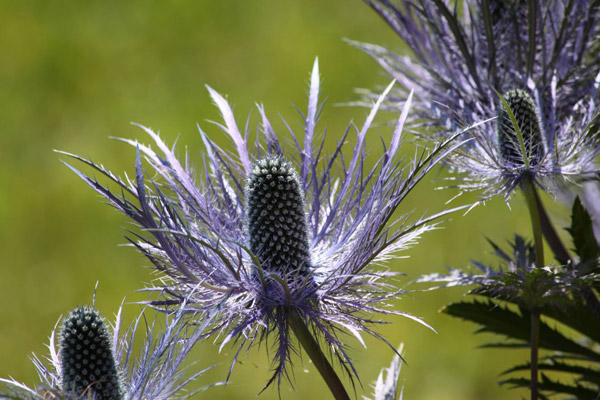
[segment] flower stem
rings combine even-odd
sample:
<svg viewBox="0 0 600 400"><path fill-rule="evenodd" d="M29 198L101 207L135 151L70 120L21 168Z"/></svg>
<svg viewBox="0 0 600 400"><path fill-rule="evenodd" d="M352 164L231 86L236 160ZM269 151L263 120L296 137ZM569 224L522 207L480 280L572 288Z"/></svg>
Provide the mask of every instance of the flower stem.
<svg viewBox="0 0 600 400"><path fill-rule="evenodd" d="M540 205L537 195L533 180L529 175L524 180L522 186L523 193L528 207L531 220L534 239L535 259L535 266L542 269L545 265L544 260L542 224L540 214L544 210L537 206ZM530 321L530 378L531 400L538 400L538 361L540 326L540 312L533 304L530 311L531 312Z"/></svg>
<svg viewBox="0 0 600 400"><path fill-rule="evenodd" d="M529 177L525 177L522 186L523 193L528 207L531 220L534 239L535 259L535 264L537 268L542 268L545 266L544 259L542 225L540 217L540 210L538 207L538 203L536 200L536 191L533 180Z"/></svg>
<svg viewBox="0 0 600 400"><path fill-rule="evenodd" d="M531 321L531 331L530 344L531 354L530 358L531 386L531 400L537 400L538 396L538 353L539 345L540 323L540 312L536 309L531 311L530 319Z"/></svg>
<svg viewBox="0 0 600 400"><path fill-rule="evenodd" d="M571 258L565 246L558 235L546 211L535 187L532 190L540 220L542 231L546 240L553 252L557 260L562 264L566 265L572 262Z"/></svg>
<svg viewBox="0 0 600 400"><path fill-rule="evenodd" d="M336 400L351 400L342 383L311 333L303 320L296 311L292 311L289 318L290 327L294 332L300 343L311 359L328 386L331 392Z"/></svg>

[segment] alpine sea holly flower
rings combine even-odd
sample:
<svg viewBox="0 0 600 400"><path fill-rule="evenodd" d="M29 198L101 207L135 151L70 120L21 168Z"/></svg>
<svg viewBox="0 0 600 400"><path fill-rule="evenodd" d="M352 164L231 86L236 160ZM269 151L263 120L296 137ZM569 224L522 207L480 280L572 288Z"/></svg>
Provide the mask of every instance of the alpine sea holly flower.
<svg viewBox="0 0 600 400"><path fill-rule="evenodd" d="M521 1L465 0L461 11L453 9L448 0L435 0L426 2L400 1L397 6L386 0L365 0L394 30L413 52L412 57L398 55L380 46L358 43L353 43L372 56L400 85L386 105L392 109L401 109L407 90L415 90L415 121L447 130L496 117L503 108L497 94L516 89L526 91L531 95L541 122L541 143L538 150L545 155L537 165L527 169L502 157L502 147L496 138L496 127L490 122L468 132L473 140L449 158L447 164L465 178L457 185L464 190L484 189L484 199L502 193L508 199L518 180L525 174L532 175L538 185L551 192L560 183L592 179L599 171L595 159L600 153L597 116L600 111L600 58L597 51L597 38L600 33L600 6L593 0Z"/></svg>
<svg viewBox="0 0 600 400"><path fill-rule="evenodd" d="M121 328L121 308L118 313L110 333L105 321L96 310L88 306L80 307L72 311L63 321L58 350L55 341L58 323L50 335L48 365L34 355L33 361L42 382L38 387L31 388L12 379L1 379L0 399L39 400L76 400L80 399L103 400L125 399L130 400L142 400L153 399L164 400L187 399L199 391L182 392L186 386L207 370L201 371L184 378L184 373L191 371L191 366L182 367L182 363L194 345L202 336L204 327L192 322L186 312L184 302L181 308L166 316L164 328L156 318L149 326L142 312L124 333ZM139 351L132 347L133 341L139 339L139 329L143 330L146 336ZM203 390L212 385L198 389Z"/></svg>
<svg viewBox="0 0 600 400"><path fill-rule="evenodd" d="M136 223L147 235L139 233L132 242L163 274L155 289L168 298L152 302L157 306L174 304L189 296L200 321L208 315L214 318L209 332L222 338L222 346L236 341L240 349L274 338L273 375L266 386L287 376L294 345L292 331L318 367L315 357L326 360L313 338L322 337L332 353L351 376L356 374L340 332L351 332L362 342L360 331L382 338L370 326L378 320L371 313L403 315L418 320L408 314L388 308L385 302L403 293L386 278L395 276L382 263L415 242L420 235L434 227L435 221L449 211L411 222L409 213L399 217L397 212L402 202L420 180L446 155L459 145L452 137L421 153L406 168L400 163L398 155L409 104L402 110L391 139L374 166L369 167L366 161L368 131L392 84L380 95L360 129L350 124L330 154L324 150L325 137L315 129L320 111L318 62L315 62L311 77L307 112L304 117L303 139L288 126L291 142L287 144L277 137L263 107L259 105L260 129L253 144L249 144L250 132L241 133L226 99L209 87L208 91L223 116L224 124L216 124L232 139L237 155L221 149L201 128L200 133L206 147L205 170L196 181L190 167L181 165L174 152L151 129L143 128L154 141L160 152L133 140L124 140L138 149L135 181L121 179L101 166L75 156L120 186L122 193L115 193L94 179L73 168L78 175ZM141 155L158 174L159 180L149 181L144 177ZM350 134L355 128L357 133L353 141Z"/></svg>

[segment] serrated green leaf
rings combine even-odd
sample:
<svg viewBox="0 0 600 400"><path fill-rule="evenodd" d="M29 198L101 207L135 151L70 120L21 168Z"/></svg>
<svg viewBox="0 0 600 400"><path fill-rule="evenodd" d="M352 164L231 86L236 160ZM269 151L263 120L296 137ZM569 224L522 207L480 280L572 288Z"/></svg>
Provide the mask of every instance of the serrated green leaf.
<svg viewBox="0 0 600 400"><path fill-rule="evenodd" d="M546 375L542 374L542 378L539 383L539 390L554 393L559 393L568 394L576 396L577 400L598 400L600 395L600 391L580 385L573 386L549 379ZM510 385L512 389L520 387L525 388L530 388L530 380L526 378L510 378L500 382L501 385Z"/></svg>
<svg viewBox="0 0 600 400"><path fill-rule="evenodd" d="M538 369L542 371L547 371L560 372L579 375L583 379L590 382L600 382L600 369L597 369L590 366L569 364L563 362L555 361L549 359L539 362ZM513 367L503 372L502 375L509 374L513 372L524 371L530 371L530 363L525 363Z"/></svg>
<svg viewBox="0 0 600 400"><path fill-rule="evenodd" d="M474 301L472 302L461 302L448 305L441 311L450 315L476 323L482 326L476 333L485 332L495 333L528 343L530 336L530 320L525 311L521 310L522 314L488 301ZM542 321L540 324L540 347L546 349L571 353L595 360L600 359L600 354L579 344L560 333Z"/></svg>
<svg viewBox="0 0 600 400"><path fill-rule="evenodd" d="M571 235L575 249L576 254L580 257L580 263L592 262L600 257L600 247L596 241L593 230L593 226L591 218L583 206L578 196L576 197L573 204L571 219L571 227L567 229Z"/></svg>
<svg viewBox="0 0 600 400"><path fill-rule="evenodd" d="M600 321L589 307L581 302L573 301L572 303L559 307L548 307L543 310L542 315L547 316L575 330L588 337L597 343L600 343Z"/></svg>

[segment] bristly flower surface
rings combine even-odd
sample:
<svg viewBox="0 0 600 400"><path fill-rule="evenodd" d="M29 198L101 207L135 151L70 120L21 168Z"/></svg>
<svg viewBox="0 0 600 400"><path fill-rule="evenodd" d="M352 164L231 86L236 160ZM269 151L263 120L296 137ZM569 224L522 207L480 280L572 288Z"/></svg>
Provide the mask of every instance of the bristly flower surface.
<svg viewBox="0 0 600 400"><path fill-rule="evenodd" d="M123 392L112 348L112 341L106 323L98 311L88 305L72 310L62 323L59 353L60 368L62 372L61 381L61 388L68 393L73 393L73 397L85 397L84 393L89 392L91 397L107 400L123 400Z"/></svg>
<svg viewBox="0 0 600 400"><path fill-rule="evenodd" d="M208 385L196 390L186 391L186 386L207 370L196 372L192 370L193 365L183 366L183 362L195 343L201 338L208 321L202 326L190 320L185 303L166 318L164 325L156 318L149 324L142 312L126 331L121 330L121 307L109 336L104 321L98 312L91 307L81 307L71 312L63 323L59 347L55 341L58 323L52 332L48 343L49 354L44 362L34 355L32 359L41 382L37 387L31 388L12 379L0 379L0 400L108 400L119 398L127 400L184 400L213 385ZM86 340L86 333L99 327L99 340ZM139 350L133 348L133 344L140 339L140 331L144 331L145 337ZM114 364L108 368L102 368L108 358ZM81 322L85 318L90 322L86 328ZM100 364L93 369L87 368L91 364ZM95 374L91 383L85 380ZM104 346L108 343L110 348Z"/></svg>
<svg viewBox="0 0 600 400"><path fill-rule="evenodd" d="M318 63L315 62L310 81L308 112L304 116L303 138L288 127L292 144L287 148L277 136L262 106L258 106L261 126L253 145L249 143L252 133L240 132L228 101L213 89L207 88L225 120L219 126L233 142L237 152L233 154L221 148L200 129L200 134L206 146L205 170L197 180L188 164L182 165L174 152L151 129L143 128L154 141L158 151L135 141L125 140L138 149L135 181L123 180L95 163L74 156L109 178L120 187L123 193L114 193L97 181L74 169L76 173L143 229L147 235L140 234L132 242L163 274L160 284L153 288L168 297L163 301L153 302L157 306L177 303L193 291L190 300L199 318L212 315L211 333L221 338L222 346L230 342L237 343L239 350L273 338L273 377L266 385L288 376L291 354L296 351L290 332L290 315L300 318L314 335L325 340L329 349L352 377L355 373L341 332L350 332L362 342L360 331L380 337L370 325L378 320L371 314L377 313L413 316L387 308L386 301L403 293L386 278L394 274L380 264L411 244L423 233L433 228L432 222L450 211L409 222L410 215L397 213L403 200L432 167L459 144L448 138L428 152L422 151L407 168L401 165L398 152L409 104L402 110L390 142L372 168L366 162L367 134L381 105L392 86L388 87L373 105L362 127L348 126L331 155L324 149L325 137L318 134L316 126L320 112ZM145 178L142 167L142 155L159 176L154 182Z"/></svg>
<svg viewBox="0 0 600 400"><path fill-rule="evenodd" d="M524 174L531 175L540 187L551 192L565 182L577 182L595 177L599 170L595 161L600 152L597 115L600 111L600 59L597 39L600 32L600 5L593 0L513 1L489 0L467 0L463 2L440 0L417 2L402 0L394 4L387 0L365 0L394 30L411 50L413 56L401 56L383 47L352 42L374 58L401 85L386 104L389 109L401 109L407 90L415 90L415 122L448 130L499 116L503 111L498 95L517 89L530 94L540 119L542 139L538 151L543 154L538 163L529 168L502 156L502 144L496 139L496 124L488 123L467 132L473 140L446 160L450 168L462 175L458 185L463 190L483 190L483 199L502 193L507 199ZM464 5L460 10L451 3ZM365 100L374 95L366 92Z"/></svg>

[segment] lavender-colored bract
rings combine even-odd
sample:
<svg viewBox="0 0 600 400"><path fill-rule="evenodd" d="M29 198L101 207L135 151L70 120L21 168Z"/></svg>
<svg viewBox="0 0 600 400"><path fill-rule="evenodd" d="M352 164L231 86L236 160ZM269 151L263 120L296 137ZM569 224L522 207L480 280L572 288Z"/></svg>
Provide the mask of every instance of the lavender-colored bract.
<svg viewBox="0 0 600 400"><path fill-rule="evenodd" d="M139 234L132 242L163 274L159 284L152 288L166 295L166 300L154 302L155 306L175 304L190 294L190 302L200 320L209 315L214 319L208 332L221 337L221 347L230 342L238 343L238 352L269 337L274 338L273 376L267 385L288 375L289 360L294 348L290 334L288 317L292 312L304 321L314 335L324 338L330 350L341 362L351 376L356 374L339 332L352 332L362 343L361 330L380 337L369 325L377 321L370 313L397 314L417 319L407 314L387 308L386 301L403 293L385 278L396 275L380 265L396 252L409 246L423 233L433 228L434 221L452 210L409 223L410 215L398 216L396 211L403 200L432 167L459 144L449 137L429 152L420 152L407 168L399 164L398 151L409 104L405 106L399 118L390 143L372 168L366 166L366 137L377 112L393 85L386 87L353 139L349 132L355 128L352 123L338 139L338 143L331 155L326 155L324 135L317 143L316 123L320 112L318 62L315 62L311 77L307 112L304 116L303 140L288 126L292 143L288 151L276 135L262 106L258 105L261 128L253 145L248 144L250 132L240 132L229 104L225 98L209 87L210 94L223 116L224 124L217 124L233 141L237 154L233 155L221 148L200 128L200 134L206 146L205 170L196 181L189 165L182 165L174 153L151 129L143 128L154 141L159 151L133 140L124 140L138 149L135 181L121 179L98 165L75 156L119 185L124 193L114 193L97 181L74 169L80 177L139 225L150 237ZM297 179L299 193L304 193L307 235L310 267L294 279L280 266L269 265L271 258L251 251L262 248L247 234L246 179L252 179L252 165L270 161L287 166L282 174ZM160 177L160 181L148 181L143 174L142 155ZM260 226L252 232L262 232Z"/></svg>
<svg viewBox="0 0 600 400"><path fill-rule="evenodd" d="M391 109L401 109L407 91L411 88L415 90L415 121L446 130L493 118L498 115L501 104L497 94L520 88L531 93L541 117L545 157L537 164L528 169L501 156L494 125L490 123L468 131L473 140L448 159L448 165L457 172L466 174L458 185L462 190L484 189L484 198L503 193L507 199L525 174L531 175L540 186L550 191L563 181L577 181L594 177L599 172L594 160L600 153L597 116L600 111L600 55L597 50L600 27L600 5L593 0L512 1L492 0L467 0L460 2L437 0L422 2L403 0L394 5L389 0L365 0L394 30L412 51L413 57L398 55L380 46L352 42L370 55L395 79L401 84L385 106ZM452 7L452 3L462 5L462 11ZM365 100L374 95L366 92Z"/></svg>

